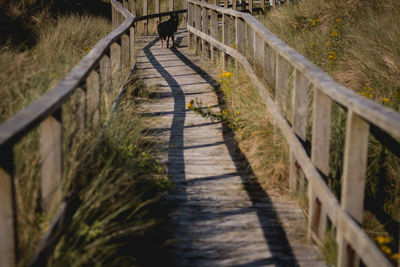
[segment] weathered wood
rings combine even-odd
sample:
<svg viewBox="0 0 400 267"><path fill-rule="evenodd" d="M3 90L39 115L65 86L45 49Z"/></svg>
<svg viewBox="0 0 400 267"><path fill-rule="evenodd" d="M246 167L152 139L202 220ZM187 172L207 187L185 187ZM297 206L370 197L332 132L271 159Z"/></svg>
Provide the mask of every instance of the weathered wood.
<svg viewBox="0 0 400 267"><path fill-rule="evenodd" d="M252 25L250 25L246 23L246 33L247 37L246 42L246 54L250 64L253 64L254 62L254 32L251 26Z"/></svg>
<svg viewBox="0 0 400 267"><path fill-rule="evenodd" d="M281 111L285 113L287 109L288 84L289 76L290 75L289 71L290 65L288 61L284 59L281 55L277 55L276 60L276 71L275 78L276 76L275 91L275 99Z"/></svg>
<svg viewBox="0 0 400 267"><path fill-rule="evenodd" d="M129 68L130 64L130 48L129 41L130 43L129 36L126 34L125 34L121 36L121 64L122 70Z"/></svg>
<svg viewBox="0 0 400 267"><path fill-rule="evenodd" d="M195 28L201 31L201 26L202 28L201 21L201 14L202 10L201 6L197 5L195 5ZM199 54L200 52L200 39L197 37L195 37L195 44L196 54Z"/></svg>
<svg viewBox="0 0 400 267"><path fill-rule="evenodd" d="M295 70L294 75L294 84L292 98L292 105L293 109L292 118L293 131L304 143L306 139L307 117L307 112L308 80L304 77L300 71ZM303 187L302 177L300 168L299 168L293 153L291 153L290 162L290 176L289 180L291 193L295 193L299 187Z"/></svg>
<svg viewBox="0 0 400 267"><path fill-rule="evenodd" d="M0 146L0 238L0 266L9 267L15 266L16 256L16 224L15 203L14 175L14 157L12 144L7 146Z"/></svg>
<svg viewBox="0 0 400 267"><path fill-rule="evenodd" d="M62 195L62 165L63 161L62 152L62 120L61 109L59 109L51 116L44 120L40 126L40 143L41 165L41 188L42 208L47 214L52 215L61 201Z"/></svg>
<svg viewBox="0 0 400 267"><path fill-rule="evenodd" d="M264 75L268 85L274 90L275 88L275 76L276 72L275 68L276 60L275 53L274 51L268 44L264 43L264 54L265 52L264 59Z"/></svg>
<svg viewBox="0 0 400 267"><path fill-rule="evenodd" d="M169 0L169 11L173 11L174 9L174 0Z"/></svg>
<svg viewBox="0 0 400 267"><path fill-rule="evenodd" d="M208 13L209 13L207 8L203 7L202 10L202 31L208 34L208 26L209 22L208 17ZM202 59L204 60L208 60L208 45L206 41L204 40L202 40Z"/></svg>
<svg viewBox="0 0 400 267"><path fill-rule="evenodd" d="M136 37L136 33L134 25L129 28L129 47L130 61L130 65L133 65L135 58L135 53Z"/></svg>
<svg viewBox="0 0 400 267"><path fill-rule="evenodd" d="M136 16L136 0L129 0L129 11L134 15L132 16Z"/></svg>
<svg viewBox="0 0 400 267"><path fill-rule="evenodd" d="M155 2L155 13L160 13L160 0L154 0ZM156 25L158 25L160 21L159 18L156 18Z"/></svg>
<svg viewBox="0 0 400 267"><path fill-rule="evenodd" d="M99 74L95 71L93 71L89 76L86 83L87 84L86 88L87 92L87 112L88 124L94 127L98 125L100 121L100 85Z"/></svg>
<svg viewBox="0 0 400 267"><path fill-rule="evenodd" d="M102 60L100 62L100 87L101 93L102 91L104 95L104 99L105 109L108 112L110 110L112 99L112 85L111 80L112 82L111 69L111 64L110 57L106 56L103 56Z"/></svg>
<svg viewBox="0 0 400 267"><path fill-rule="evenodd" d="M144 16L146 16L148 13L148 0L142 0L143 7L142 14ZM148 20L144 20L143 24L144 26L144 34L147 35L148 35L148 25L149 21Z"/></svg>
<svg viewBox="0 0 400 267"><path fill-rule="evenodd" d="M86 118L87 112L86 113L87 108L87 104L86 99L87 99L86 94L86 88L84 88L80 87L76 89L76 91L73 96L75 98L76 106L77 104L76 113L77 127L83 131L86 129L87 121L87 116ZM110 83L111 85L111 80Z"/></svg>
<svg viewBox="0 0 400 267"><path fill-rule="evenodd" d="M210 33L211 37L217 40L218 40L218 14L216 11L212 10L210 10L211 14L211 18ZM210 44L211 60L214 64L217 64L218 60L218 53L217 49Z"/></svg>
<svg viewBox="0 0 400 267"><path fill-rule="evenodd" d="M265 56L264 47L264 43L263 39L258 35L260 34L255 33L254 36L254 45L255 63L256 73L261 77L263 76L263 72L264 54Z"/></svg>
<svg viewBox="0 0 400 267"><path fill-rule="evenodd" d="M331 128L331 99L319 90L319 88L314 87L313 106L313 123L312 138L311 159L314 165L326 176L329 174L329 155ZM315 194L311 186L309 189L309 217L310 215L309 223L309 238L312 231L316 231L321 239L324 239L327 225L326 216L326 206L321 205L321 201Z"/></svg>
<svg viewBox="0 0 400 267"><path fill-rule="evenodd" d="M226 45L230 46L230 41L231 43L230 36L230 19L229 15L223 14L222 20L223 26L223 35L222 33L223 39L223 43ZM229 58L227 54L222 53L222 55L223 69L227 69L228 63ZM227 0L225 0L225 3L227 7Z"/></svg>
<svg viewBox="0 0 400 267"><path fill-rule="evenodd" d="M249 11L251 15L253 12L253 0L248 0L249 4Z"/></svg>
<svg viewBox="0 0 400 267"><path fill-rule="evenodd" d="M121 57L122 55L121 50L121 46L116 42L110 46L111 71L112 76L113 80L112 83L115 85L119 83L120 81L120 71L122 67L122 62Z"/></svg>
<svg viewBox="0 0 400 267"><path fill-rule="evenodd" d="M244 23L243 19L237 17L235 18L236 34L236 41L235 39L236 46L236 50L240 53L244 54Z"/></svg>
<svg viewBox="0 0 400 267"><path fill-rule="evenodd" d="M368 147L369 124L359 116L350 110L347 120L345 146L342 185L341 205L358 223L362 224L364 206L365 176L366 174ZM339 251L338 266L359 266L359 259L354 254L353 256L349 253L348 244L345 239L341 237L341 233L338 231L339 241Z"/></svg>

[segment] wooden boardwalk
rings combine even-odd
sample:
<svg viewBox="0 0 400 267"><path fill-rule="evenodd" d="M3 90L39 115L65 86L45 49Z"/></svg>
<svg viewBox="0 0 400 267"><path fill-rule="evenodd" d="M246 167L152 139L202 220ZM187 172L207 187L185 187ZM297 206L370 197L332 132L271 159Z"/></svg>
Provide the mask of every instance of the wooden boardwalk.
<svg viewBox="0 0 400 267"><path fill-rule="evenodd" d="M200 98L204 103L218 110L218 100L212 88L216 78L200 69L199 59L187 50L186 31L180 30L177 36L178 47L172 49L160 48L160 43L155 35L138 40L143 48L138 55L138 70L147 84L155 87L154 92L159 96L148 103L144 103L141 107L142 115L154 117L155 122L152 131L160 140L160 159L167 165L169 173L174 183L174 189L168 198L173 206L171 217L172 230L175 241L172 245L174 266L325 266L316 247L306 244L306 221L301 211L293 201L272 191L264 192L256 181L251 178L253 174L245 158L231 140L233 135L225 130L220 123L214 123L185 108L191 99Z"/></svg>

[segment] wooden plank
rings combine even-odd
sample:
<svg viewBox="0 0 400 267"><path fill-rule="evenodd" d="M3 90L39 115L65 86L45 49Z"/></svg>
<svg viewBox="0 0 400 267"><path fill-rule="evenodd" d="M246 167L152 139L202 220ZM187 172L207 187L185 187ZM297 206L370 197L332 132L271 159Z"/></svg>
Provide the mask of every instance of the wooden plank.
<svg viewBox="0 0 400 267"><path fill-rule="evenodd" d="M242 18L237 17L235 18L236 34L236 41L235 39L236 46L236 50L240 53L244 54L245 49L244 48L244 27L244 22Z"/></svg>
<svg viewBox="0 0 400 267"><path fill-rule="evenodd" d="M103 56L103 58L100 62L100 89L102 93L103 91L105 105L105 109L107 112L110 111L112 100L112 88L111 79L112 81L111 72L111 64L110 57L106 56Z"/></svg>
<svg viewBox="0 0 400 267"><path fill-rule="evenodd" d="M265 56L264 47L264 43L263 39L258 35L260 34L255 33L254 36L254 45L255 61L256 73L261 77L263 76L263 72L264 54Z"/></svg>
<svg viewBox="0 0 400 267"><path fill-rule="evenodd" d="M208 17L208 13L209 13L207 8L203 7L202 10L202 31L208 34L208 26L209 22ZM204 60L208 60L208 45L206 41L204 40L202 40L202 59Z"/></svg>
<svg viewBox="0 0 400 267"><path fill-rule="evenodd" d="M251 15L253 12L253 0L248 0L249 4L249 11Z"/></svg>
<svg viewBox="0 0 400 267"><path fill-rule="evenodd" d="M232 0L232 8L233 10L237 10L237 0Z"/></svg>
<svg viewBox="0 0 400 267"><path fill-rule="evenodd" d="M87 112L88 124L92 126L92 127L96 127L99 124L100 120L100 87L99 74L95 71L93 71L89 76L87 80Z"/></svg>
<svg viewBox="0 0 400 267"><path fill-rule="evenodd" d="M111 72L113 79L112 83L115 85L117 85L120 81L120 71L122 67L122 63L121 58L122 55L121 50L121 46L116 42L111 45L110 50L111 68Z"/></svg>
<svg viewBox="0 0 400 267"><path fill-rule="evenodd" d="M222 33L223 39L223 43L226 45L230 46L230 41L231 43L230 36L230 19L229 15L223 14L222 20L223 26L223 35ZM227 69L228 65L228 61L229 59L227 54L222 53L221 56L222 56L223 68L223 69ZM227 0L224 1L226 5L226 7L228 3Z"/></svg>
<svg viewBox="0 0 400 267"><path fill-rule="evenodd" d="M251 26L252 25L250 25L246 23L246 33L247 37L246 42L246 54L250 64L253 64L254 62L254 32Z"/></svg>
<svg viewBox="0 0 400 267"><path fill-rule="evenodd" d="M145 16L148 14L148 0L142 0L143 6L142 15ZM148 25L149 21L147 20L145 20L143 24L144 26L144 34L147 35L148 35Z"/></svg>
<svg viewBox="0 0 400 267"><path fill-rule="evenodd" d="M342 208L352 216L358 223L362 223L364 207L364 202L365 180L367 164L369 127L369 124L351 110L348 113L346 132L343 173L342 181L341 204ZM348 246L348 242L343 238L340 232L338 232L339 240L339 247L338 266L358 266L360 262L358 257L352 253Z"/></svg>
<svg viewBox="0 0 400 267"><path fill-rule="evenodd" d="M210 31L211 37L215 39L216 40L218 40L218 13L215 11L211 9L211 29ZM218 60L218 53L217 49L210 44L211 55L211 59L213 64L217 64Z"/></svg>
<svg viewBox="0 0 400 267"><path fill-rule="evenodd" d="M311 159L313 163L324 175L329 176L329 153L331 129L331 105L332 107L331 99L319 90L319 88L314 87L313 106L313 123L312 138ZM309 239L312 231L316 231L318 235L321 239L324 239L327 225L326 216L326 207L319 204L321 201L316 195L311 186L309 189L309 212L310 216L309 223Z"/></svg>
<svg viewBox="0 0 400 267"><path fill-rule="evenodd" d="M288 87L289 73L290 63L286 60L280 55L277 55L276 60L276 71L275 78L276 76L275 88L275 99L279 107L284 114L287 110L287 106Z"/></svg>
<svg viewBox="0 0 400 267"><path fill-rule="evenodd" d="M276 62L275 51L266 43L264 43L264 54L265 52L264 59L264 73L265 79L268 85L274 90L275 88L275 76L276 72L275 67Z"/></svg>
<svg viewBox="0 0 400 267"><path fill-rule="evenodd" d="M169 11L173 11L174 9L174 0L169 0Z"/></svg>
<svg viewBox="0 0 400 267"><path fill-rule="evenodd" d="M293 132L304 142L306 139L307 118L308 96L308 81L300 71L295 70L294 75L294 82L292 104L293 109L292 118ZM290 174L289 178L290 190L292 194L296 192L300 186L302 189L304 184L302 174L295 157L292 152L290 155Z"/></svg>
<svg viewBox="0 0 400 267"><path fill-rule="evenodd" d="M129 10L133 15L134 16L136 17L136 0L129 0Z"/></svg>
<svg viewBox="0 0 400 267"><path fill-rule="evenodd" d="M155 2L155 13L160 13L160 0L154 0ZM156 25L158 25L160 21L160 19L158 18L156 18Z"/></svg>
<svg viewBox="0 0 400 267"><path fill-rule="evenodd" d="M129 40L129 36L126 34L125 34L121 36L121 58L122 70L129 68L130 64L130 51Z"/></svg>
<svg viewBox="0 0 400 267"><path fill-rule="evenodd" d="M16 228L15 197L14 180L13 182L14 174L14 157L12 145L0 146L0 238L0 266L9 267L15 266L16 254Z"/></svg>
<svg viewBox="0 0 400 267"><path fill-rule="evenodd" d="M63 162L62 145L62 120L61 109L59 109L51 116L44 120L40 126L40 143L41 165L41 188L42 208L48 215L52 215L61 201L62 197L62 166Z"/></svg>
<svg viewBox="0 0 400 267"><path fill-rule="evenodd" d="M130 61L130 65L134 65L133 64L135 60L135 53L136 37L136 33L134 25L129 28L129 47Z"/></svg>

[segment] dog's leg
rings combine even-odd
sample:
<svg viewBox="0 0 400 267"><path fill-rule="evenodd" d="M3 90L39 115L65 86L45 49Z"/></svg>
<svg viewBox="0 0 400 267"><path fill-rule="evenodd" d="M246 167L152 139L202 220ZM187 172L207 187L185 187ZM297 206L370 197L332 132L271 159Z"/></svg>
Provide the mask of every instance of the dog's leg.
<svg viewBox="0 0 400 267"><path fill-rule="evenodd" d="M169 38L170 38L168 34L167 39L167 48L169 48Z"/></svg>
<svg viewBox="0 0 400 267"><path fill-rule="evenodd" d="M175 39L173 34L172 37L172 47L176 46L174 45Z"/></svg>
<svg viewBox="0 0 400 267"><path fill-rule="evenodd" d="M161 44L161 48L163 48L163 40L161 36L160 38Z"/></svg>

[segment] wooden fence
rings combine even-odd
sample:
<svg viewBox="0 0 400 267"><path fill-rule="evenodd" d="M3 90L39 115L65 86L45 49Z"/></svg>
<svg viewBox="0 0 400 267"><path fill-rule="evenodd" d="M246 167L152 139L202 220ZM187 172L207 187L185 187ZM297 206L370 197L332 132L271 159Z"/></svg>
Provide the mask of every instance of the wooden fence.
<svg viewBox="0 0 400 267"><path fill-rule="evenodd" d="M101 124L100 111L109 112L113 93L107 87L112 83L116 84L122 80L121 73L123 69L128 69L135 65L134 53L135 45L136 25L138 21L172 15L187 12L182 10L144 16L136 18L136 1L132 0L119 2L111 0L113 31L97 43L90 51L53 89L47 92L34 102L0 125L0 266L4 267L15 266L18 260L17 252L18 236L16 228L18 224L16 210L14 146L28 134L39 127L41 162L41 193L43 201L42 206L44 210L50 214L55 214L49 227L39 243L30 263L31 266L44 266L51 255L62 234L70 222L79 202L76 198L69 196L62 199L63 129L63 109L69 99L79 93L83 99L83 104L79 110L83 128ZM107 103L102 106L99 99L103 96ZM173 10L173 0L170 0L170 10Z"/></svg>
<svg viewBox="0 0 400 267"><path fill-rule="evenodd" d="M251 15L215 5L195 0L187 0L188 15L189 47L194 47L199 54L214 61L220 59L226 64L232 59L242 65L259 91L260 96L286 139L290 152L290 187L293 192L298 190L299 176L298 166L304 174L308 183L309 209L308 237L324 241L328 220L336 227L336 239L339 251L338 266L359 266L360 259L368 266L392 266L389 261L369 238L360 226L363 218L363 210L368 143L371 126L379 129L395 139L400 140L400 114L379 104L360 96L337 83L320 69L275 36ZM344 157L344 165L340 203L329 189L322 176L329 174L329 152L331 128L331 108L333 103L337 103L347 111L347 120ZM306 140L308 87L313 90L311 156L310 158L303 145ZM272 96L266 89L266 83L275 90ZM289 87L291 78L293 78L293 85ZM225 0L225 7L229 6Z"/></svg>

